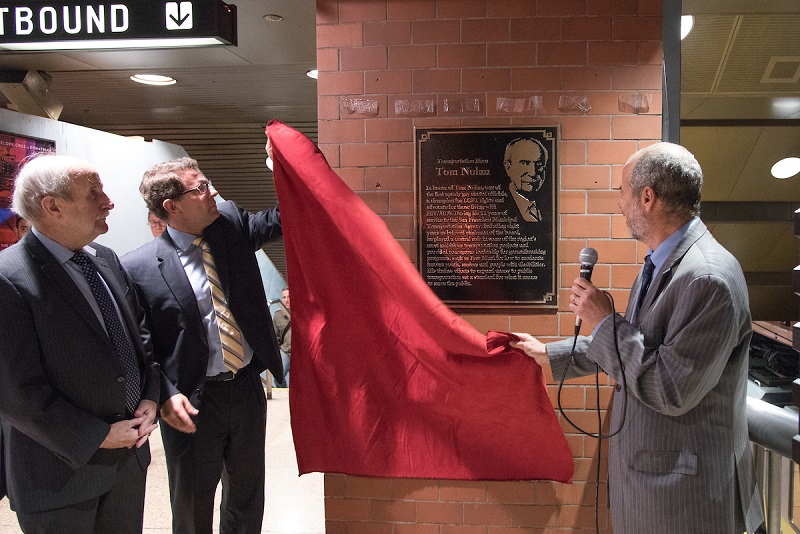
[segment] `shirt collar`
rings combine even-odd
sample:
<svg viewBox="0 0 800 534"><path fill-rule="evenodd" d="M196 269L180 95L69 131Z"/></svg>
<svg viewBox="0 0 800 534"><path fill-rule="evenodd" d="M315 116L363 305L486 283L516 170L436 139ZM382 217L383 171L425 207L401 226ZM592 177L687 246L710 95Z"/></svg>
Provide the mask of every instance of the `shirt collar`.
<svg viewBox="0 0 800 534"><path fill-rule="evenodd" d="M194 240L199 236L197 236L178 230L168 225L166 230L173 241L183 252L187 252L193 245Z"/></svg>
<svg viewBox="0 0 800 534"><path fill-rule="evenodd" d="M684 225L661 243L654 251L648 250L648 254L650 254L652 263L654 264L656 273L688 231L690 226L699 218L693 217Z"/></svg>
<svg viewBox="0 0 800 534"><path fill-rule="evenodd" d="M32 227L31 231L34 235L57 260L62 264L63 264L70 260L75 254L75 252L44 235L34 227ZM89 245L82 247L82 251L93 256L96 256L96 250Z"/></svg>

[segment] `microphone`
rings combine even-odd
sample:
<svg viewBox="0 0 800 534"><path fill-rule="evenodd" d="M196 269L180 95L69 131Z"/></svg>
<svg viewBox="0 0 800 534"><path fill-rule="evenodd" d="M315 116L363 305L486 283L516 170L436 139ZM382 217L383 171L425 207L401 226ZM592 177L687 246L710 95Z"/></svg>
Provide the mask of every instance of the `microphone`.
<svg viewBox="0 0 800 534"><path fill-rule="evenodd" d="M591 277L594 265L595 265L598 259L598 252L593 248L587 247L582 249L579 255L580 267L580 272L579 276L587 281L591 281ZM580 329L582 322L581 317L576 317L575 328L575 335L577 335Z"/></svg>

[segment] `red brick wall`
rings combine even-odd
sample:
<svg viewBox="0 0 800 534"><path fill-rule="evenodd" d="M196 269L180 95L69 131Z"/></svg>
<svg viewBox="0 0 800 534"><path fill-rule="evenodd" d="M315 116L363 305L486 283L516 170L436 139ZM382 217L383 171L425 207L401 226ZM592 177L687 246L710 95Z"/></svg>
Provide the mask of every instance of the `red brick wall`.
<svg viewBox="0 0 800 534"><path fill-rule="evenodd" d="M571 335L575 317L566 308L568 289L578 272L577 258L582 247L593 246L601 257L592 281L614 294L617 308L623 310L644 251L629 235L612 187L619 184L622 165L634 151L661 138L661 0L317 0L317 45L320 148L345 182L383 219L414 262L416 258L413 177L414 150L413 127L443 126L560 125L559 156L559 313L549 314L464 316L480 331L495 330L528 331L548 341ZM330 474L325 477L326 525L330 533L496 534L525 532L550 533L595 529L594 501L599 443L579 435L565 421L562 425L576 461L573 485L544 482L462 482L443 480L372 479ZM562 404L574 422L596 429L595 394L593 377L564 385ZM498 98L524 98L541 97L542 109L510 113L497 107ZM395 115L396 100L434 101L434 109L414 117ZM602 531L611 532L606 500L606 443L602 451L599 519ZM444 110L444 99L467 98L481 102L480 111L458 114ZM591 108L586 114L558 108L560 97L586 98ZM600 403L604 415L612 394L608 379L601 375ZM353 107L365 103L372 107L368 113L352 112ZM556 385L552 381L547 386L555 405ZM476 384L476 388L499 387L503 384Z"/></svg>

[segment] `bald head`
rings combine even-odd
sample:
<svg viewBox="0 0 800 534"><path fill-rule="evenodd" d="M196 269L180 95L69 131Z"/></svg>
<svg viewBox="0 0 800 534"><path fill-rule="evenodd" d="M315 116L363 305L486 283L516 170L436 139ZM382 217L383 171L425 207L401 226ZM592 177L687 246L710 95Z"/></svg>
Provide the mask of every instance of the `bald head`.
<svg viewBox="0 0 800 534"><path fill-rule="evenodd" d="M699 214L703 177L701 168L694 156L682 146L665 142L660 142L637 151L629 159L625 167L632 167L630 184L633 196L638 197L645 187L650 187L664 206L665 215L687 220Z"/></svg>

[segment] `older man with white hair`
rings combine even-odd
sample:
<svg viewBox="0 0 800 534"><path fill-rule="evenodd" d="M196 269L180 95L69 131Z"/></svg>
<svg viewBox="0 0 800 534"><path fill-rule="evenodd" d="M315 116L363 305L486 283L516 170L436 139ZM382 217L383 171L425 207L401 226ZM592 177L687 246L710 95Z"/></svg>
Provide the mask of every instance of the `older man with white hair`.
<svg viewBox="0 0 800 534"><path fill-rule="evenodd" d="M155 428L159 391L158 368L143 341L142 312L128 277L113 251L92 241L109 229L105 218L114 205L105 193L98 173L91 165L72 157L47 155L30 160L17 175L12 208L32 223L32 230L18 243L0 253L0 403L7 493L23 532L50 533L85 532L106 533L141 533L142 527L146 470L150 460L148 438Z"/></svg>

